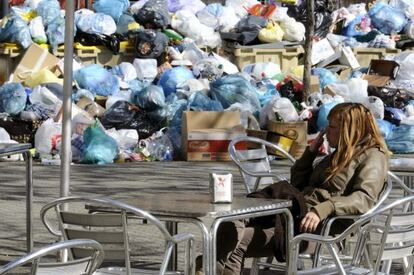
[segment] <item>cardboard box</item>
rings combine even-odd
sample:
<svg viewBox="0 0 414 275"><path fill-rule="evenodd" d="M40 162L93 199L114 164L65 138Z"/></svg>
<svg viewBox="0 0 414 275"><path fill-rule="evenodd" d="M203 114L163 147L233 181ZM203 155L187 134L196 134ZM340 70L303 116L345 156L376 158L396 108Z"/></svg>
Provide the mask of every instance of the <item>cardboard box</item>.
<svg viewBox="0 0 414 275"><path fill-rule="evenodd" d="M311 93L320 92L320 81L319 76L315 75L311 75L310 82L310 91Z"/></svg>
<svg viewBox="0 0 414 275"><path fill-rule="evenodd" d="M307 121L287 122L282 122L278 121L270 120L268 126L268 130L274 132L293 140L293 143L291 147L289 152L295 157L300 157L306 148L307 144Z"/></svg>
<svg viewBox="0 0 414 275"><path fill-rule="evenodd" d="M184 158L189 161L227 161L231 160L228 151L228 147L231 140L240 136L246 136L246 132L244 128L240 123L240 112L195 112L189 111L183 113L183 123L182 134ZM240 143L236 149L246 149L246 144Z"/></svg>
<svg viewBox="0 0 414 275"><path fill-rule="evenodd" d="M371 60L371 62L368 70L368 74L363 76L363 79L367 80L369 86L373 86L382 87L387 85L391 79L395 79L398 73L399 68L399 64L397 62L389 60Z"/></svg>
<svg viewBox="0 0 414 275"><path fill-rule="evenodd" d="M322 92L323 94L327 94L333 96L337 95L330 85L326 85L323 90Z"/></svg>
<svg viewBox="0 0 414 275"><path fill-rule="evenodd" d="M319 63L324 60L330 58L328 57L334 56L336 52L332 46L327 38L325 38L313 44L311 58L311 64L314 65Z"/></svg>
<svg viewBox="0 0 414 275"><path fill-rule="evenodd" d="M245 131L247 131L247 135L250 136L259 138L267 141L276 145L280 147L286 151L289 152L291 147L293 143L293 140L291 139L274 132L263 130L251 130L249 129ZM267 153L272 155L276 155L283 158L284 156L279 152L271 148L267 148ZM246 148L250 149L261 148L259 147L261 146L256 143L248 143Z"/></svg>
<svg viewBox="0 0 414 275"><path fill-rule="evenodd" d="M49 53L47 49L45 49L34 43L26 50L26 51L13 73L13 82L22 82L29 76L33 73L39 71L44 68L52 69L56 66L60 59Z"/></svg>
<svg viewBox="0 0 414 275"><path fill-rule="evenodd" d="M349 46L345 47L342 47L341 50L341 57L339 58L339 62L344 65L346 65L352 68L352 69L356 69L360 67L360 65L354 54L352 50Z"/></svg>

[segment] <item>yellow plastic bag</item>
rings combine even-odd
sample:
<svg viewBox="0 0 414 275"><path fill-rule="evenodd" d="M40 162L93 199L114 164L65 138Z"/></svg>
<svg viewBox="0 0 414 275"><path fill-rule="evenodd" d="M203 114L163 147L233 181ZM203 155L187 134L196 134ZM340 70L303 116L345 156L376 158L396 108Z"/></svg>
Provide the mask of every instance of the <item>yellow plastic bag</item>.
<svg viewBox="0 0 414 275"><path fill-rule="evenodd" d="M259 31L258 38L261 42L269 43L278 42L282 41L284 34L284 32L280 26L275 22L272 21L267 24L266 28L264 28Z"/></svg>
<svg viewBox="0 0 414 275"><path fill-rule="evenodd" d="M304 70L304 66L302 65L298 65L290 68L290 73L291 73L297 77L301 79L303 79Z"/></svg>
<svg viewBox="0 0 414 275"><path fill-rule="evenodd" d="M33 88L38 85L44 83L57 83L63 85L63 79L58 78L54 73L49 70L45 68L37 72L32 73L26 78L24 82L28 87Z"/></svg>

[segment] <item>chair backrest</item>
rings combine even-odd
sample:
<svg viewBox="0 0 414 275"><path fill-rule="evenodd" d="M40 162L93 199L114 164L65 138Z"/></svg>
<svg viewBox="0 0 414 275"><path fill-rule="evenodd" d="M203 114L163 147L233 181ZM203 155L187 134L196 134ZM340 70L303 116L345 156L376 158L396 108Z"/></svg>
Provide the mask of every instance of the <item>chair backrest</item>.
<svg viewBox="0 0 414 275"><path fill-rule="evenodd" d="M160 231L167 242L171 242L171 236L162 223L156 218L144 210L131 206L121 202L103 198L67 197L50 202L41 209L41 218L47 229L53 234L58 236L62 235L64 239L80 238L81 237L94 239L102 244L105 252L105 256L104 261L114 262L119 261L124 261L127 274L131 273L128 232L127 223L127 213L139 218L145 219L151 224L155 225ZM60 230L52 226L47 214L49 209L55 209L58 216L59 226ZM94 212L90 213L86 208L86 204L92 204L99 207L99 209L108 209L108 212ZM74 259L84 256L85 251L77 249L71 251ZM168 262L165 258L161 267L164 268L164 266ZM66 208L71 208L71 210L66 210Z"/></svg>
<svg viewBox="0 0 414 275"><path fill-rule="evenodd" d="M380 269L382 260L383 261L406 258L410 256L411 260L408 264L407 270L412 270L413 266L412 258L414 249L414 211L410 210L406 212L405 205L414 203L414 195L410 195L396 200L387 205L372 212L370 216L375 216L374 220L368 216L364 217L372 222L364 228L359 240L361 242L366 242L368 234L373 234L377 236L376 242L378 249L375 260L374 270L374 274L377 274Z"/></svg>
<svg viewBox="0 0 414 275"><path fill-rule="evenodd" d="M400 176L398 176L392 172L389 172L388 175L393 184L393 188L395 192L394 191L391 197L390 195L390 199L400 198L402 196L414 195L414 189L412 189L408 186L407 185ZM403 211L413 210L414 208L414 203L410 202L403 206Z"/></svg>
<svg viewBox="0 0 414 275"><path fill-rule="evenodd" d="M86 239L74 239L55 243L42 248L35 252L33 252L11 262L0 268L0 273L1 275L13 272L18 268L31 263L31 274L58 274L65 270L67 271L66 274L71 274L76 275L91 274L99 267L103 260L104 255L103 246L94 240ZM80 259L63 263L59 262L41 262L41 258L47 255L56 254L55 253L67 249L83 249L89 252Z"/></svg>
<svg viewBox="0 0 414 275"><path fill-rule="evenodd" d="M269 184L273 183L272 177L276 177L280 180L286 180L282 175L272 174L272 172L267 151L268 148L286 157L292 164L295 162L295 158L279 146L261 139L253 137L239 137L234 139L230 142L228 150L231 158L238 168L244 181L246 192L249 193L258 189L259 185L264 184ZM243 150L237 149L240 143L247 143L248 147L253 148L251 149Z"/></svg>

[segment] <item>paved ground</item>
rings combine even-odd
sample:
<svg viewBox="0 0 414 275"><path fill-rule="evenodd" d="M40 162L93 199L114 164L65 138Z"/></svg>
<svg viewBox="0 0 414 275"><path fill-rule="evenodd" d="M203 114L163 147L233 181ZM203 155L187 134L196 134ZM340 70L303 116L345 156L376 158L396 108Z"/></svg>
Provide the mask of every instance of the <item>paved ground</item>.
<svg viewBox="0 0 414 275"><path fill-rule="evenodd" d="M150 162L142 162L103 166L83 165L71 165L71 184L70 190L72 195L106 196L118 199L132 197L137 194L156 193L169 190L182 191L193 193L208 192L208 174L212 171L224 171L234 173L235 192L243 192L244 188L237 170L231 162ZM25 167L23 162L0 162L0 261L0 265L25 253ZM60 166L45 166L34 163L33 171L34 183L34 241L37 248L55 241L54 236L47 232L40 220L39 215L40 208L46 203L59 197L60 175ZM154 241L154 230L148 226L137 225L131 236L135 240L143 241L143 246L133 246L133 252L139 261L154 260L163 246L162 241ZM178 231L190 231L196 233L197 240L196 249L200 252L201 239L196 226L180 225ZM286 162L278 161L274 167L285 174L287 170ZM178 262L182 265L182 258Z"/></svg>
<svg viewBox="0 0 414 275"><path fill-rule="evenodd" d="M208 192L208 173L214 171L231 172L234 176L234 183L235 192L245 192L238 172L233 164L229 162L141 162L102 166L84 165L71 165L71 185L70 190L72 195L106 196L118 199L133 197L137 194L146 194L164 192L170 190L194 193ZM24 162L0 162L0 265L5 263L25 253L25 167ZM60 166L45 166L34 163L33 171L34 183L34 233L35 249L55 241L55 237L47 232L40 220L39 211L44 204L59 197L60 175ZM131 237L133 245L132 250L134 255L133 260L141 264L151 261L158 260L163 244L150 226L136 222ZM196 234L196 252L201 253L201 235L195 226L181 224L179 228L179 232L191 232ZM287 176L288 172L287 161L276 161L272 164L274 169ZM393 269L393 274L400 274L400 269L397 267ZM183 265L183 259L179 256L179 266ZM136 240L141 243L138 247ZM245 265L249 266L250 262ZM179 250L183 250L182 246Z"/></svg>

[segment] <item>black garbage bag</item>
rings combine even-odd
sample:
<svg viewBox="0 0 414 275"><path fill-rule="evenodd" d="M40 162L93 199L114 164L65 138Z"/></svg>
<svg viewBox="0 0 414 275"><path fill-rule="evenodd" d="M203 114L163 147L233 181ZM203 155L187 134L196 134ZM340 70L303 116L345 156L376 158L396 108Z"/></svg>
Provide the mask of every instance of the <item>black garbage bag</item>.
<svg viewBox="0 0 414 275"><path fill-rule="evenodd" d="M150 30L141 30L129 34L130 40L134 40L134 45L136 56L140 58L163 59L161 57L165 55L166 49L168 45L169 40L167 36L163 33L158 31Z"/></svg>
<svg viewBox="0 0 414 275"><path fill-rule="evenodd" d="M115 54L118 54L120 49L120 41L122 41L126 39L125 37L119 34L115 34L109 35L94 33L94 34L83 32L79 30L77 30L74 40L76 42L78 42L85 46L94 46L101 45L105 46L111 51Z"/></svg>
<svg viewBox="0 0 414 275"><path fill-rule="evenodd" d="M328 0L315 0L314 19L315 17L315 36L320 36L318 37L324 38L329 33L329 29L332 25L331 10L329 10L330 4ZM302 23L306 26L307 15L306 4L306 0L299 5L300 6L290 5L288 7L288 15L294 18L298 21Z"/></svg>
<svg viewBox="0 0 414 275"><path fill-rule="evenodd" d="M414 99L412 96L405 91L400 89L384 87L368 86L367 92L368 91L368 96L375 96L380 98L383 102L386 107L390 107L395 108L402 109L407 105L410 100Z"/></svg>
<svg viewBox="0 0 414 275"><path fill-rule="evenodd" d="M137 14L134 15L135 20L142 25L147 29L160 29L164 30L170 24L171 20L168 9L168 4L166 0L152 0L145 3L142 8L138 10Z"/></svg>
<svg viewBox="0 0 414 275"><path fill-rule="evenodd" d="M248 15L240 20L236 26L234 32L221 32L221 39L236 42L242 45L256 44L259 31L266 26L268 21L266 18L258 16Z"/></svg>
<svg viewBox="0 0 414 275"><path fill-rule="evenodd" d="M100 120L103 126L107 129L113 128L118 129L133 129L137 130L140 139L144 139L149 137L162 127L158 123L154 123L150 118L147 113L141 110L136 106L126 101L117 101L107 110L105 112Z"/></svg>

